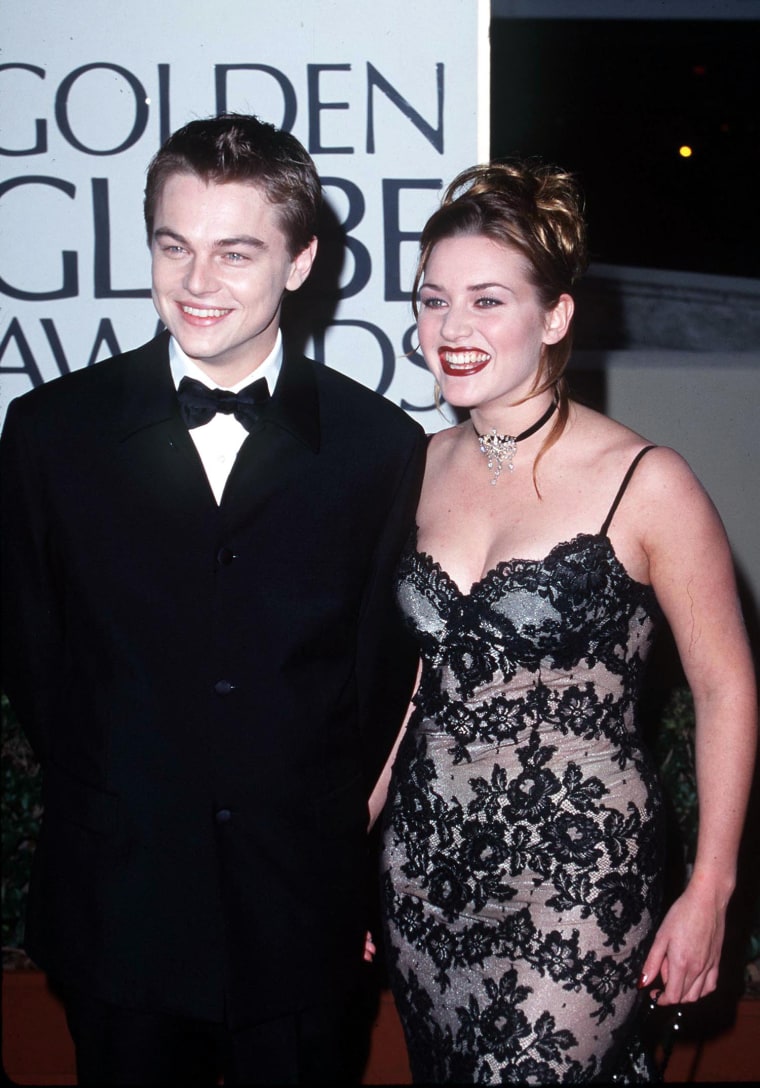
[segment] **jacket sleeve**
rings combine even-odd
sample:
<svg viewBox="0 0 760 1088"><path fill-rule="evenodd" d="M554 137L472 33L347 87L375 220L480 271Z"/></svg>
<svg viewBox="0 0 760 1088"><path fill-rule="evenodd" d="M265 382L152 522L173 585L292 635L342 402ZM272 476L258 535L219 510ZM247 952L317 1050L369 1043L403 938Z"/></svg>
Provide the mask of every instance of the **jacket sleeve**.
<svg viewBox="0 0 760 1088"><path fill-rule="evenodd" d="M63 671L63 648L59 613L51 559L52 536L48 522L48 507L39 472L39 458L33 454L33 416L24 412L24 398L10 404L0 444L0 507L2 546L2 677L4 690L13 706L38 758L43 762L48 746L47 742L57 700L60 696Z"/></svg>
<svg viewBox="0 0 760 1088"><path fill-rule="evenodd" d="M385 518L383 530L377 541L359 624L357 652L357 673L360 721L364 758L364 773L368 796L383 766L397 734L407 708L416 673L418 653L413 640L403 621L395 599L394 578L399 558L413 526L424 470L426 445L423 431L419 428L410 446L406 462Z"/></svg>

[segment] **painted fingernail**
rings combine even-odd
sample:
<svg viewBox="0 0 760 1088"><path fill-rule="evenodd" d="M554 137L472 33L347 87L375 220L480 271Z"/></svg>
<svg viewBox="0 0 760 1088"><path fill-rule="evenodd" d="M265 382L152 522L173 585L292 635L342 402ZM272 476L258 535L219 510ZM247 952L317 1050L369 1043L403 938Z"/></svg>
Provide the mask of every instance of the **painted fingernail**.
<svg viewBox="0 0 760 1088"><path fill-rule="evenodd" d="M647 984L649 976L647 974L642 972L637 982L637 988L640 989L644 988Z"/></svg>

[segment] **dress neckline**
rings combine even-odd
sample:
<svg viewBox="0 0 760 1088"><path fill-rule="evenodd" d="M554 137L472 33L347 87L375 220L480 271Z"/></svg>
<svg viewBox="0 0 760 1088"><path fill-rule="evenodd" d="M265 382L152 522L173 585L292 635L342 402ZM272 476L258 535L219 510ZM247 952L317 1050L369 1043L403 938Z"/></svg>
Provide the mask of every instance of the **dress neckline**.
<svg viewBox="0 0 760 1088"><path fill-rule="evenodd" d="M656 602L656 596L651 585L633 578L619 559L609 538L608 531L613 518L639 463L646 454L657 447L653 444L648 444L639 450L629 465L601 527L597 533L580 532L568 540L558 542L540 559L527 559L516 557L500 561L494 566L485 571L483 575L473 583L469 591L463 591L446 570L428 553L420 550L417 546L419 527L416 522L414 526L414 549L417 555L423 558L443 576L459 597L466 598L471 596L492 578L517 565L524 567L545 565L557 552L576 544L579 540L600 541L605 542L608 552L609 558L631 585L650 594Z"/></svg>
<svg viewBox="0 0 760 1088"><path fill-rule="evenodd" d="M413 552L428 565L439 573L459 598L466 599L475 595L494 578L503 574L511 568L539 567L544 566L559 553L576 545L582 541L601 543L606 546L608 557L621 574L632 586L656 599L653 588L650 583L644 583L632 577L618 557L608 536L602 532L593 533L579 532L570 539L558 542L542 557L536 559L516 557L498 561L495 565L487 569L480 578L473 582L468 592L463 590L453 578L431 554L419 548L416 543L420 528L415 524Z"/></svg>

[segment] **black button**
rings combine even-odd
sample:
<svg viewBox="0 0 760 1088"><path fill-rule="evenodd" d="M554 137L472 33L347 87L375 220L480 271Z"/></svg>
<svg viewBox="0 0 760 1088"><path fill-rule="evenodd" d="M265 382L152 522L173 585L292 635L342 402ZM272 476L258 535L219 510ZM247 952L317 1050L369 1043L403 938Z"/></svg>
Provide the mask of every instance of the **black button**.
<svg viewBox="0 0 760 1088"><path fill-rule="evenodd" d="M217 561L222 566L230 565L236 557L232 549L228 547L222 547L217 554Z"/></svg>
<svg viewBox="0 0 760 1088"><path fill-rule="evenodd" d="M228 809L220 809L215 814L215 822L218 824L223 824L229 822L232 817L232 812Z"/></svg>
<svg viewBox="0 0 760 1088"><path fill-rule="evenodd" d="M214 690L218 695L225 696L231 694L235 689L235 685L231 682L227 680L220 680L214 684Z"/></svg>

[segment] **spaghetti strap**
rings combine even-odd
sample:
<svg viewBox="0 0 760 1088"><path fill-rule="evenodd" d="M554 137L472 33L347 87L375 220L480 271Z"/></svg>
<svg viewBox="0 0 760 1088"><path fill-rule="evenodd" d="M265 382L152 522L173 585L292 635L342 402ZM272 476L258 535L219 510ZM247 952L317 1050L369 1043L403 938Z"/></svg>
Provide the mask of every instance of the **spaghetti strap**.
<svg viewBox="0 0 760 1088"><path fill-rule="evenodd" d="M634 458L627 471L620 486L600 531L600 536L606 536L613 517L639 462L647 452L658 447L654 445L648 445L640 450Z"/></svg>

